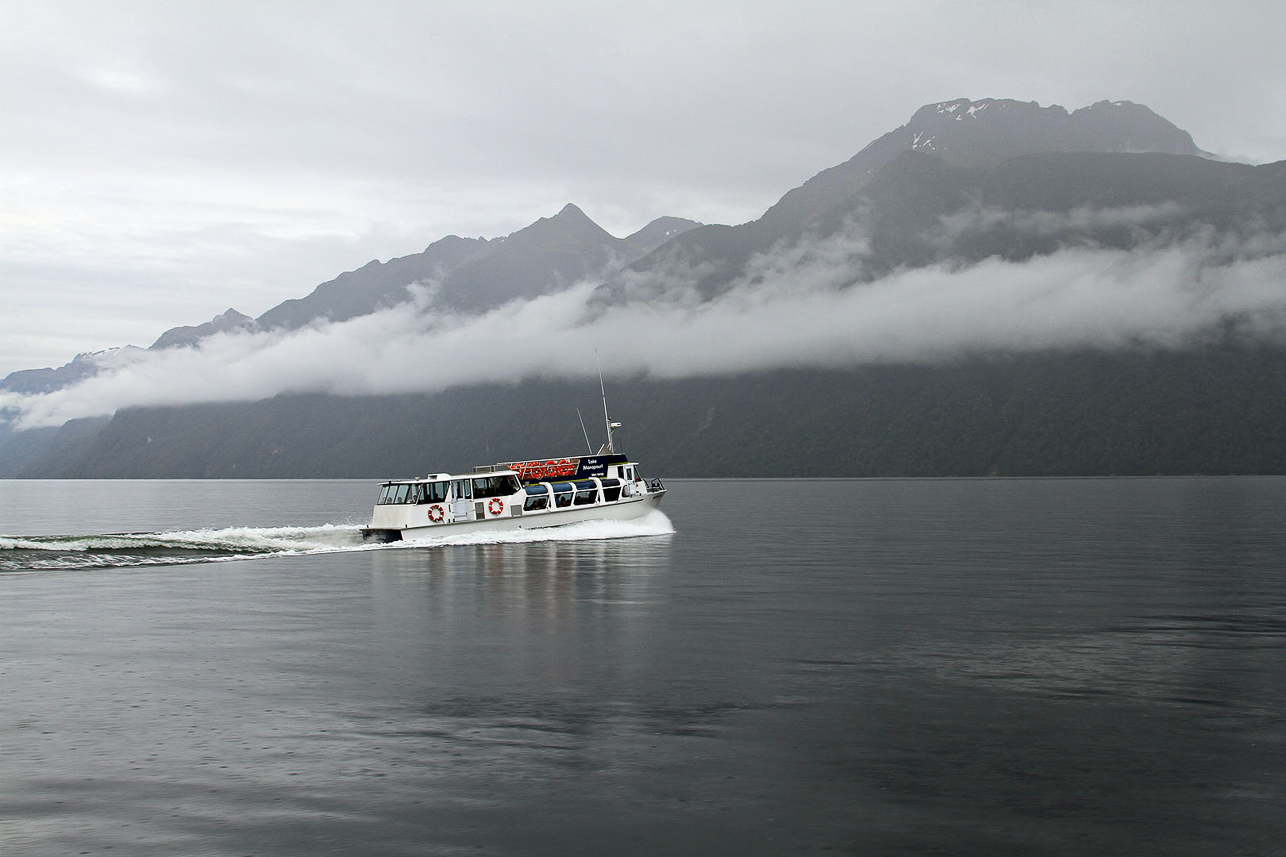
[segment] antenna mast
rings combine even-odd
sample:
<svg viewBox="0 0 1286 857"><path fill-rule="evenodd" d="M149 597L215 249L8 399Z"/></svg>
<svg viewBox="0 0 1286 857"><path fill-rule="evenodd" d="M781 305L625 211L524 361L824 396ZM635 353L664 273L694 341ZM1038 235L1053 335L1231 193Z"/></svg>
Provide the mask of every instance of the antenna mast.
<svg viewBox="0 0 1286 857"><path fill-rule="evenodd" d="M598 354L597 347L594 350L599 375L607 437L607 445L599 451L601 453L605 451L609 454L614 453L613 434L613 429L621 427L621 423L611 421L608 411L600 359Z"/></svg>
<svg viewBox="0 0 1286 857"><path fill-rule="evenodd" d="M578 407L576 409L587 445L588 452L592 455L593 451L592 445L589 440L587 431L582 417Z"/></svg>

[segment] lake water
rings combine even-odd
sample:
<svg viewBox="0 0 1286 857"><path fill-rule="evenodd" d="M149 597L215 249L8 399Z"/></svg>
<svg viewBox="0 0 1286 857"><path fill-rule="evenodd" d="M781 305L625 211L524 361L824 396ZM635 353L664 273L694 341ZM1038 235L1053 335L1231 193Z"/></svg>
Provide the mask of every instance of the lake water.
<svg viewBox="0 0 1286 857"><path fill-rule="evenodd" d="M631 528L597 523L531 540L362 548L356 534L375 496L372 483L340 481L193 482L0 482L0 852L27 855L706 855L710 854L1183 855L1286 853L1286 478L1042 480L669 481L664 513Z"/></svg>

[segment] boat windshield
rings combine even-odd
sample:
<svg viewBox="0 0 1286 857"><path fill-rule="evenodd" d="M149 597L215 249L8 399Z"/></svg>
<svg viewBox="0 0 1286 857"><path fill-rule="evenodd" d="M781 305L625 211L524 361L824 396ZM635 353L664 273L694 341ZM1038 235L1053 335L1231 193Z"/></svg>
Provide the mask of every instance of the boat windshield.
<svg viewBox="0 0 1286 857"><path fill-rule="evenodd" d="M433 482L431 483L394 483L383 485L377 505L436 503L446 501L449 482Z"/></svg>
<svg viewBox="0 0 1286 857"><path fill-rule="evenodd" d="M378 504L382 505L399 504L413 502L413 485L409 483L395 483L383 486Z"/></svg>

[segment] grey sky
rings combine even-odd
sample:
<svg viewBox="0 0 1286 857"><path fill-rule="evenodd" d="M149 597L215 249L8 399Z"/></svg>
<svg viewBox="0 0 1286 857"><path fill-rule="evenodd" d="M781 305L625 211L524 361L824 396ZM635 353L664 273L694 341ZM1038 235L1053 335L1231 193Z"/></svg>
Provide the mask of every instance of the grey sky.
<svg viewBox="0 0 1286 857"><path fill-rule="evenodd" d="M1278 44L1286 19L1281 3L816 2L460 3L410 2L91 2L0 0L0 290L7 322L0 331L0 377L16 369L63 364L79 351L151 342L169 326L201 323L230 306L254 316L364 262L416 252L444 235L503 236L572 202L619 237L664 214L730 224L755 218L789 189L902 123L922 104L959 97L1003 97L1080 107L1105 98L1140 101L1191 133L1199 146L1231 158L1259 162L1286 159L1286 65Z"/></svg>

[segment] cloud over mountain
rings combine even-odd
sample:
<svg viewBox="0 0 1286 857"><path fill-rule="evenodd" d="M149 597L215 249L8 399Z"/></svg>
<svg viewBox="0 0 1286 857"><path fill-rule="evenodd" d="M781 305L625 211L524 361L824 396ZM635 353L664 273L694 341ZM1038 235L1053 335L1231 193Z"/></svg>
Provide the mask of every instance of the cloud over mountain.
<svg viewBox="0 0 1286 857"><path fill-rule="evenodd" d="M588 375L597 348L609 373L674 378L795 367L842 367L903 362L942 362L979 354L1060 349L1183 348L1218 336L1277 342L1286 315L1286 173L1280 163L1256 167L1205 160L1185 134L1139 105L1106 102L1077 112L990 100L932 105L840 167L822 172L752 223L730 228L664 218L625 240L611 237L573 205L501 240L445 238L419 253L349 272L251 321L231 311L207 325L175 329L146 352L133 350L58 389L11 385L0 393L0 407L18 427L44 426L130 407L258 400L290 392L349 396L438 391L460 385ZM994 163L979 155L990 134L1018 156ZM935 155L923 152L926 132L934 131Z"/></svg>
<svg viewBox="0 0 1286 857"><path fill-rule="evenodd" d="M435 310L431 290L418 288L415 300L344 321L320 322L294 330L219 332L190 347L135 353L122 366L45 395L2 394L0 405L19 415L20 426L53 425L75 417L109 414L122 407L263 399L283 393L328 393L342 396L435 391L476 382L515 382L524 378L585 376L594 370L593 349L598 348L610 373L674 378L788 367L836 367L901 362L935 362L984 353L1083 348L1182 348L1233 329L1247 339L1277 341L1286 329L1286 238L1273 233L1236 240L1211 234L1130 249L1095 246L1070 247L1017 262L994 257L966 264L953 261L896 271L868 281L862 268L871 244L859 225L819 238L805 238L751 258L742 274L715 298L706 299L699 288L700 272L679 267L662 273L666 284L659 292L605 308L590 306L597 284L587 280L551 294L514 300L478 315ZM1168 213L1143 209L1004 218L1011 229L1040 234L1090 222L1143 224ZM1000 214L979 212L977 222L990 229ZM946 233L969 231L959 221L942 225Z"/></svg>

